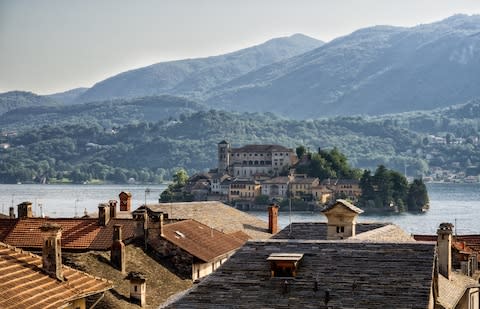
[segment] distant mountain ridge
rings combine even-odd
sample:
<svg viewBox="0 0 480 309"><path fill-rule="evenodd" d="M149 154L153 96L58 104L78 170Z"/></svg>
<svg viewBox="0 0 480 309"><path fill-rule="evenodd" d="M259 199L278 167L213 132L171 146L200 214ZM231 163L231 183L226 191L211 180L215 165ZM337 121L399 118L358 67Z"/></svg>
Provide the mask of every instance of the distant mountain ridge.
<svg viewBox="0 0 480 309"><path fill-rule="evenodd" d="M364 114L375 115L441 107L463 102L480 96L480 16L455 15L442 21L410 28L379 26L359 30L349 35L337 39L309 52L270 65L249 73L212 90L206 103L216 108L241 111L270 111L299 118L313 118L325 116Z"/></svg>
<svg viewBox="0 0 480 309"><path fill-rule="evenodd" d="M159 63L119 74L97 83L78 97L75 101L84 102L120 98L131 98L135 97L168 94L179 96L186 96L193 99L201 99L206 91L213 87L217 86L249 72L269 64L306 52L322 45L321 41L299 34L288 37L278 38L270 40L262 44L223 55L204 58L182 60Z"/></svg>

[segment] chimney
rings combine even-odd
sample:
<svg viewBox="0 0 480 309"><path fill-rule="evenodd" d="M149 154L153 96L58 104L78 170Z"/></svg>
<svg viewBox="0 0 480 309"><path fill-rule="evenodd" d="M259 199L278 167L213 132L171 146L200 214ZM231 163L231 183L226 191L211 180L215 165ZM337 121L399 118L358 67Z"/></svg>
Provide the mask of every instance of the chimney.
<svg viewBox="0 0 480 309"><path fill-rule="evenodd" d="M159 233L161 237L164 237L164 216L162 212L159 217Z"/></svg>
<svg viewBox="0 0 480 309"><path fill-rule="evenodd" d="M452 234L453 224L449 223L441 223L437 231L438 238L437 239L437 250L439 273L445 277L445 278L450 279L451 270L452 266L451 254Z"/></svg>
<svg viewBox="0 0 480 309"><path fill-rule="evenodd" d="M126 268L125 250L125 246L122 240L122 226L117 224L113 225L113 240L111 248L111 264L117 269L124 273Z"/></svg>
<svg viewBox="0 0 480 309"><path fill-rule="evenodd" d="M132 196L130 192L122 192L119 194L120 206L120 211L126 211L130 212L131 210L131 198Z"/></svg>
<svg viewBox="0 0 480 309"><path fill-rule="evenodd" d="M111 200L109 201L110 213L110 218L116 218L116 213L117 201L115 200Z"/></svg>
<svg viewBox="0 0 480 309"><path fill-rule="evenodd" d="M268 208L268 229L269 233L274 234L276 234L278 231L278 214L279 206L275 204L271 204Z"/></svg>
<svg viewBox="0 0 480 309"><path fill-rule="evenodd" d="M100 203L98 207L98 225L101 226L106 226L110 220L110 210L106 208L109 208L109 205L104 203Z"/></svg>
<svg viewBox="0 0 480 309"><path fill-rule="evenodd" d="M27 201L26 202L22 202L22 203L17 205L18 210L18 218L31 218L33 217L32 210L32 203Z"/></svg>
<svg viewBox="0 0 480 309"><path fill-rule="evenodd" d="M130 301L133 303L140 305L141 307L145 307L146 305L146 279L144 275L142 273L138 272L130 272L125 279L126 279L130 281Z"/></svg>
<svg viewBox="0 0 480 309"><path fill-rule="evenodd" d="M61 252L61 226L57 224L47 222L43 224L40 228L42 232L43 239L42 258L42 263L43 271L51 277L63 281L63 274Z"/></svg>
<svg viewBox="0 0 480 309"><path fill-rule="evenodd" d="M14 207L10 207L9 210L9 217L10 219L14 219L15 218Z"/></svg>

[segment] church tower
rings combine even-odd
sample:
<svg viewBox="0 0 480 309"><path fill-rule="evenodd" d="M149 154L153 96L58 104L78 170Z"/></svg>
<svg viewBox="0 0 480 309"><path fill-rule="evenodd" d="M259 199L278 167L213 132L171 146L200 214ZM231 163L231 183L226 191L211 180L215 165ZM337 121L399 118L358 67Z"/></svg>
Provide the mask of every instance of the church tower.
<svg viewBox="0 0 480 309"><path fill-rule="evenodd" d="M224 174L228 172L228 168L230 163L229 159L230 151L230 144L224 140L218 144L218 173L220 174Z"/></svg>

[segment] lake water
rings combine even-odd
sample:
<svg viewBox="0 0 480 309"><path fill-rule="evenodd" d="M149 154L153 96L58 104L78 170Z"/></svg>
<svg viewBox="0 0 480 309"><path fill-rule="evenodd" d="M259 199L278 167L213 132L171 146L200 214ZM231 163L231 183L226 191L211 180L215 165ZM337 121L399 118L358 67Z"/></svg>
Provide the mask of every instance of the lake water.
<svg viewBox="0 0 480 309"><path fill-rule="evenodd" d="M32 201L34 214L38 216L42 211L46 216L55 217L71 217L75 215L82 216L85 210L89 213L96 212L99 203L106 202L111 199L118 199L118 194L122 191L128 191L132 193L132 205L134 209L145 203L157 203L160 193L167 187L163 185L143 186L129 185L20 185L0 185L0 211L6 215L10 206L15 206L24 201ZM480 184L451 184L427 184L430 200L430 210L423 214L412 214L408 213L387 215L360 215L358 222L391 222L397 224L410 233L421 234L434 234L440 223L445 222L450 222L454 224L458 234L480 234ZM325 217L318 212L292 212L291 217L292 222L318 221L325 222ZM285 227L291 220L287 209L280 209L279 225ZM249 212L253 214L267 221L267 212ZM145 193L147 187L150 192Z"/></svg>

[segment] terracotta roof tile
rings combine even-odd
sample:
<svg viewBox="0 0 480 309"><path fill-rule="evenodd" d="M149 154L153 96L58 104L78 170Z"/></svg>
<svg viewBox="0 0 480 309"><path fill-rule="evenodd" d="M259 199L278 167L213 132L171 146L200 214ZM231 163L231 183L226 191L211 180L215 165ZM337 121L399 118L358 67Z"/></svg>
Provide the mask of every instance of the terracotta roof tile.
<svg viewBox="0 0 480 309"><path fill-rule="evenodd" d="M4 309L41 308L58 308L64 306L73 300L78 299L105 291L109 289L113 288L113 284L109 281L63 266L63 273L65 280L61 282L50 277L42 271L42 264L41 257L4 244L0 242L0 308Z"/></svg>
<svg viewBox="0 0 480 309"><path fill-rule="evenodd" d="M122 235L124 240L134 237L135 225L135 221L127 219L111 219L108 224L104 227L98 225L98 220L94 218L26 218L24 219L10 220L18 223L9 231L7 236L3 238L4 242L20 248L37 249L42 248L42 238L39 228L43 223L48 222L59 224L62 228L62 249L73 250L107 250L111 247L113 235L113 224L120 224L123 226ZM0 227L0 234L2 230Z"/></svg>
<svg viewBox="0 0 480 309"><path fill-rule="evenodd" d="M226 234L214 229L194 220L186 220L165 225L163 230L164 238L194 256L206 262L210 261L227 254L241 247L246 242L234 237Z"/></svg>
<svg viewBox="0 0 480 309"><path fill-rule="evenodd" d="M14 227L17 221L18 220L12 219L0 219L0 241L4 241L4 240L10 232Z"/></svg>

